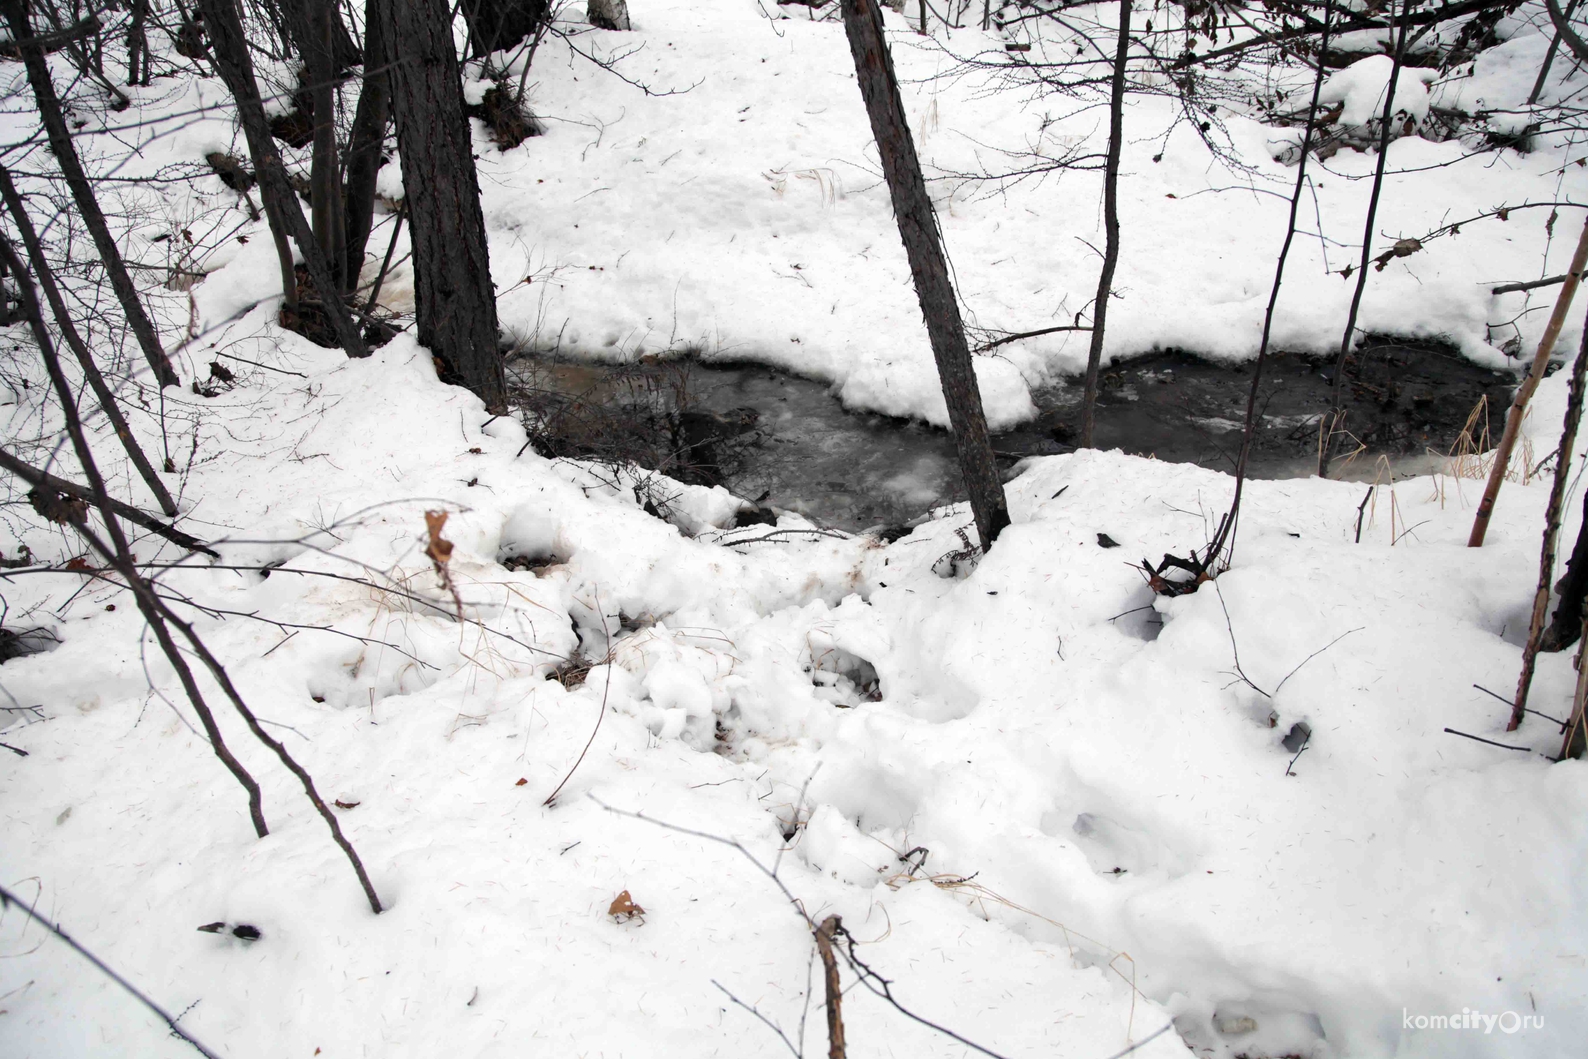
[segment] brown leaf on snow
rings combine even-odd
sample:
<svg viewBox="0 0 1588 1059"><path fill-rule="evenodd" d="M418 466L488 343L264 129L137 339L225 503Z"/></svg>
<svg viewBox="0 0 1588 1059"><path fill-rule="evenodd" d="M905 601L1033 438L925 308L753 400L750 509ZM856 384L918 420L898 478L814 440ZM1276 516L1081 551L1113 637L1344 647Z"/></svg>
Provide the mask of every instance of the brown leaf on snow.
<svg viewBox="0 0 1588 1059"><path fill-rule="evenodd" d="M609 915L619 922L623 922L645 915L645 909L634 902L628 890L623 890L614 898L609 907Z"/></svg>
<svg viewBox="0 0 1588 1059"><path fill-rule="evenodd" d="M439 568L445 566L449 559L453 549L453 544L443 538L442 531L450 514L445 511L425 511L425 519L429 541L425 553Z"/></svg>

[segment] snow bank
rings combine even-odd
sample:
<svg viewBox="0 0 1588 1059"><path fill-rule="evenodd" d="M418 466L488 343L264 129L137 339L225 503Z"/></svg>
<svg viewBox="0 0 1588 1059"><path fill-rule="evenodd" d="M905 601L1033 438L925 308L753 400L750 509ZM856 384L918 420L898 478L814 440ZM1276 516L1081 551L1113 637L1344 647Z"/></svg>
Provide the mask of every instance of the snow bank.
<svg viewBox="0 0 1588 1059"><path fill-rule="evenodd" d="M907 1006L1001 1052L1099 1059L1172 1020L1198 1055L1392 1056L1564 1054L1584 1030L1579 937L1588 770L1445 735L1445 727L1547 750L1555 729L1536 719L1505 736L1501 707L1471 685L1509 688L1531 588L1542 486L1509 486L1484 551L1461 547L1479 482L1423 477L1379 489L1353 544L1362 485L1313 481L1250 483L1235 569L1195 596L1155 603L1128 561L1199 545L1230 494L1227 476L1104 452L1035 461L1008 489L1015 523L972 576L937 576L968 516L953 509L895 544L828 538L728 545L765 527L688 537L588 468L517 454L523 431L435 380L429 356L404 339L357 363L284 336L271 362L308 380L246 368L240 388L195 409L204 419L190 528L302 543L222 545L230 564L287 559L275 573L171 571L165 584L224 616L194 616L255 709L283 732L339 811L391 911L363 912L352 876L288 777L223 722L264 784L271 838L253 839L241 796L187 724L144 683L182 702L121 593L59 574L14 583L7 602L57 614L62 646L4 666L5 689L48 719L8 729L5 741L30 751L0 772L8 878L144 987L226 1054L521 1054L525 1047L631 1054L775 1055L783 1045L712 982L793 1029L803 1007L809 946L778 891L736 850L602 810L600 803L741 841L814 913L838 912ZM7 915L1 989L0 1043L16 1055L182 1054L73 956ZM851 1042L946 1057L960 1050L856 990L847 1009ZM465 613L511 638L459 622L421 551L424 509L444 506ZM1401 1018L1464 1010L1541 1014L1525 1034L1405 1029ZM1566 657L1547 656L1534 695L1541 711L1562 711L1573 679ZM215 920L258 926L258 943L194 932ZM580 685L545 678L577 653L597 663ZM595 741L553 808L541 807L600 719ZM616 924L606 906L624 888L647 912ZM1300 723L1312 732L1299 758L1282 743ZM1141 1054L1185 1054L1174 1033Z"/></svg>

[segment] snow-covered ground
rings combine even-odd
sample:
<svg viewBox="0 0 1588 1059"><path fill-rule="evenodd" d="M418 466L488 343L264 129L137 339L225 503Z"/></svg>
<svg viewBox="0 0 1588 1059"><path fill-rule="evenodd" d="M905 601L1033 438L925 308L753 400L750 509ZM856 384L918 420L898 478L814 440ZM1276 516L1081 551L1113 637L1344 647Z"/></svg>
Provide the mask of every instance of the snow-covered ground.
<svg viewBox="0 0 1588 1059"><path fill-rule="evenodd" d="M1505 735L1505 707L1472 685L1510 692L1527 623L1548 478L1506 487L1485 549L1463 547L1480 483L1448 475L1384 482L1358 519L1364 486L1311 479L1248 484L1234 568L1193 596L1156 601L1131 563L1204 545L1234 486L1220 473L1097 451L1031 461L1007 487L1014 524L974 571L955 563L970 516L947 508L898 542L722 529L739 504L721 490L631 480L525 452L523 427L436 380L430 356L406 335L360 362L274 329L269 238L245 227L168 313L194 331L184 378L223 350L239 380L213 398L168 394L189 531L226 542L218 568L192 561L164 575L249 702L315 775L390 909L377 918L294 780L224 715L228 739L263 783L271 836L254 839L242 793L213 757L126 594L73 573L13 577L3 585L10 618L55 628L62 646L0 669L6 694L43 714L0 735L30 756L0 755L0 880L49 913L224 1056L774 1056L790 1050L748 1005L817 1055L827 1044L810 938L781 886L815 919L836 912L903 1006L1001 1055L1104 1059L1170 1025L1134 1055L1269 1056L1573 1056L1588 1029L1588 766L1549 763L1557 728L1537 718ZM552 132L504 154L478 139L503 322L527 343L595 357L697 345L705 356L756 357L833 381L851 404L940 419L940 398L838 25L768 21L749 0L638 4L628 75L683 95L649 97L547 45L534 97ZM1273 194L1238 191L1184 130L1154 141L1159 104L1141 101L1127 159L1122 297L1111 314L1112 354L1172 344L1232 358L1252 352L1284 214ZM937 185L962 293L981 324L1019 330L1070 317L1094 284L1097 178L1077 173L998 196ZM1521 301L1492 304L1489 284L1563 270L1575 214L1566 210L1546 261L1543 209L1469 227L1370 277L1366 326L1449 335L1478 357L1486 323L1516 315ZM192 1054L123 993L11 910L0 925L0 1054L26 1056ZM1380 230L1410 236L1505 203L1568 196L1557 144L1389 180ZM945 170L974 164L974 140L1016 142L1041 119L957 82L912 94L925 154ZM1279 321L1282 342L1327 348L1351 290L1311 242L1299 244ZM844 1001L851 1055L962 1056L967 1050L854 987ZM992 419L1025 415L1030 385L1076 365L1084 343L1037 340L982 363ZM134 176L233 142L226 112L178 120L120 167ZM1331 159L1317 197L1328 235L1353 241L1372 158L1345 151ZM423 553L427 510L444 510L463 619ZM215 81L152 88L144 105L172 116L222 100ZM1543 656L1532 703L1562 714L1574 680L1567 655ZM1546 382L1529 426L1535 454L1553 448L1565 400L1560 376ZM236 197L214 183L185 196L160 190L168 230ZM1280 132L1234 117L1229 127L1278 190L1288 170L1267 158ZM1451 159L1461 147L1405 138L1390 149L1401 168ZM901 36L896 55L909 77L949 60ZM1516 60L1509 92L1543 38L1523 35L1486 61ZM33 529L25 539L39 555L70 554L74 542ZM194 930L213 921L257 926L257 942ZM619 923L608 907L625 889L645 915ZM1507 751L1444 733L1446 727L1538 751ZM574 658L592 666L583 681L548 679ZM1312 732L1299 757L1282 743L1301 722ZM147 445L160 452L158 421L139 416ZM138 557L181 558L145 539Z"/></svg>

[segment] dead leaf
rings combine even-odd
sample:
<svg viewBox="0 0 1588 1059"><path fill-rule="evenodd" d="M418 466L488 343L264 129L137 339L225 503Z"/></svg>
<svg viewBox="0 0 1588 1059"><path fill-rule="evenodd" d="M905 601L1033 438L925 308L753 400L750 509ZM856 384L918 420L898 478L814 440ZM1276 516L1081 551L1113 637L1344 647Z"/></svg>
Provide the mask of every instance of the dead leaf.
<svg viewBox="0 0 1588 1059"><path fill-rule="evenodd" d="M337 808L346 811L357 807L362 803L359 801L349 801L338 798L334 803Z"/></svg>
<svg viewBox="0 0 1588 1059"><path fill-rule="evenodd" d="M439 568L447 564L453 549L453 544L441 535L450 513L444 511L425 511L425 518L429 540L425 553Z"/></svg>
<svg viewBox="0 0 1588 1059"><path fill-rule="evenodd" d="M527 784L527 778L520 777L515 783L514 786L523 786Z"/></svg>
<svg viewBox="0 0 1588 1059"><path fill-rule="evenodd" d="M623 890L614 898L609 907L609 915L620 922L624 922L645 915L645 909L634 902L628 890Z"/></svg>

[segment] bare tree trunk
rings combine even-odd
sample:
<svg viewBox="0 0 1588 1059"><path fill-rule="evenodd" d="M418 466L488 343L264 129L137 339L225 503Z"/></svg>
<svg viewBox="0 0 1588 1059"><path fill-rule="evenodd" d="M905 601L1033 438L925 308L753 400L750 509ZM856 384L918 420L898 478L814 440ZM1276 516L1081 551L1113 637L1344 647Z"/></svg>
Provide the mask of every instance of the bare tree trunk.
<svg viewBox="0 0 1588 1059"><path fill-rule="evenodd" d="M1585 657L1585 651L1588 647L1588 636L1583 636L1574 663L1578 673L1571 710L1563 736L1559 759L1580 758L1588 746L1588 661ZM1584 621L1584 631L1588 631L1588 621Z"/></svg>
<svg viewBox="0 0 1588 1059"><path fill-rule="evenodd" d="M315 21L322 16L330 22L330 53L333 72L339 73L359 64L363 59L360 49L350 34L340 14L340 5L334 0L277 0L265 6L275 8L270 12L275 18L279 29L284 29L291 45L306 65L310 62L310 53L315 49L319 31L315 27Z"/></svg>
<svg viewBox="0 0 1588 1059"><path fill-rule="evenodd" d="M942 385L962 472L985 553L1009 521L1005 499L992 451L974 367L942 245L941 236L909 129L884 34L883 19L876 0L842 0L843 16L861 92L878 147L900 234L908 257Z"/></svg>
<svg viewBox="0 0 1588 1059"><path fill-rule="evenodd" d="M179 512L175 502L137 442L115 398L78 331L57 285L22 199L4 166L0 164L0 193L17 227L34 274L45 293L62 335L73 352L89 385L134 467L167 517L173 517Z"/></svg>
<svg viewBox="0 0 1588 1059"><path fill-rule="evenodd" d="M1568 399L1558 452L1556 466L1546 510L1546 520L1541 551L1539 577L1531 614L1528 639L1523 649L1522 666L1507 732L1516 730L1524 718L1527 699L1540 647L1551 589L1561 517L1578 426L1583 411L1585 375L1588 371L1588 327L1585 328L1569 381Z"/></svg>
<svg viewBox="0 0 1588 1059"><path fill-rule="evenodd" d="M1316 71L1301 142L1297 172L1289 207L1286 232L1277 260L1246 405L1241 446L1236 463L1236 479L1231 506L1208 548L1204 562L1206 568L1216 567L1224 551L1223 561L1227 567L1233 560L1241 504L1250 456L1257 429L1257 405L1264 368L1271 341L1272 327L1289 253L1293 245L1300 203L1307 185L1308 162L1317 128L1320 97L1327 70L1322 57L1327 53L1333 27L1333 3L1326 0Z"/></svg>
<svg viewBox="0 0 1588 1059"><path fill-rule="evenodd" d="M338 159L336 117L336 69L332 24L337 21L334 5L324 2L308 3L308 33L305 41L310 95L313 102L313 141L310 184L312 229L316 241L324 254L338 293L343 290L346 261L341 175Z"/></svg>
<svg viewBox="0 0 1588 1059"><path fill-rule="evenodd" d="M376 186L390 113L390 80L388 74L390 55L375 7L377 0L366 0L363 82L346 155L347 167L345 186L346 251L345 288L351 291L357 287L373 222Z"/></svg>
<svg viewBox="0 0 1588 1059"><path fill-rule="evenodd" d="M266 121L243 28L233 0L200 0L200 7L211 44L211 54L218 72L234 97L279 254L283 251L289 233L305 260L310 279L343 349L354 358L369 354L335 282L326 259L296 201ZM295 288L290 255L281 260L288 297Z"/></svg>
<svg viewBox="0 0 1588 1059"><path fill-rule="evenodd" d="M414 265L417 338L441 362L443 381L456 381L474 391L494 412L505 408L505 379L498 344L498 324L469 125L464 116L461 83L446 0L373 0L383 23L381 31L392 50L391 81L393 110L402 165Z"/></svg>
<svg viewBox="0 0 1588 1059"><path fill-rule="evenodd" d="M1123 103L1125 91L1131 12L1130 0L1119 0L1119 24L1110 98L1110 134L1105 174L1104 199L1105 251L1093 309L1093 319L1084 389L1080 438L1080 447L1092 447L1101 358L1103 350L1107 312L1119 253L1120 226L1118 217L1117 190L1123 131Z"/></svg>
<svg viewBox="0 0 1588 1059"><path fill-rule="evenodd" d="M549 3L545 0L461 0L468 28L471 52L477 57L483 58L494 52L513 47L537 32L540 24L549 17Z"/></svg>
<svg viewBox="0 0 1588 1059"><path fill-rule="evenodd" d="M149 76L148 65L148 46L146 28L149 0L131 0L131 16L127 36L128 62L128 84L132 86L147 85Z"/></svg>
<svg viewBox="0 0 1588 1059"><path fill-rule="evenodd" d="M129 324L146 359L162 387L180 382L137 293L72 141L42 50L32 40L33 35L23 0L0 0L0 10L4 11L27 72L51 150L55 157Z"/></svg>

